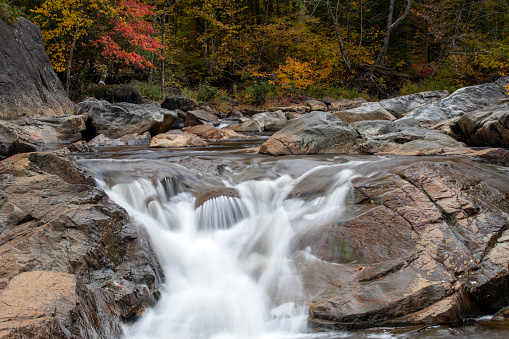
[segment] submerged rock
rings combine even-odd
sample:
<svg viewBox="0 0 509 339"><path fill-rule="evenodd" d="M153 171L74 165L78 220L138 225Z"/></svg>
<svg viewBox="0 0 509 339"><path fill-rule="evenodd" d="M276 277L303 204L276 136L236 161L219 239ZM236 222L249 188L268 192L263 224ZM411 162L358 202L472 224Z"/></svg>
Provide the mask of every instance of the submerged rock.
<svg viewBox="0 0 509 339"><path fill-rule="evenodd" d="M419 162L395 169L393 174L382 173L377 176L356 181L355 188L364 198L355 200L353 218L349 221L322 227L302 236L298 246L302 248L311 247L311 254L324 261L301 262L298 267L304 278L304 286L309 294L315 296L310 305L311 325L321 329L350 329L379 326L431 325L453 323L487 313L492 313L509 304L508 269L509 249L506 245L509 221L509 187L506 175L495 169L464 160Z"/></svg>
<svg viewBox="0 0 509 339"><path fill-rule="evenodd" d="M133 310L139 310L145 305L154 305L160 284L161 270L145 233L130 222L125 210L111 202L103 191L96 187L94 182L73 158L52 153L30 153L14 155L0 162L0 263L0 302L0 315L7 316L0 325L2 336L17 335L21 332L24 337L97 338L112 338L121 335L120 321L130 321Z"/></svg>

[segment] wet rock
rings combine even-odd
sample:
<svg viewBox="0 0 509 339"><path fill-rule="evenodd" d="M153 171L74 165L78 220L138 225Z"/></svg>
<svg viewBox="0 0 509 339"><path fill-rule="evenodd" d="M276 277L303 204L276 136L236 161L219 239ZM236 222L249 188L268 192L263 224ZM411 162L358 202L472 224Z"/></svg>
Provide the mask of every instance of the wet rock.
<svg viewBox="0 0 509 339"><path fill-rule="evenodd" d="M18 153L19 141L17 135L8 127L4 125L0 121L0 161L14 154Z"/></svg>
<svg viewBox="0 0 509 339"><path fill-rule="evenodd" d="M509 146L509 103L507 103L493 108L485 109L465 114L455 121L450 124L451 130L456 136L460 140L472 146Z"/></svg>
<svg viewBox="0 0 509 339"><path fill-rule="evenodd" d="M95 183L73 158L54 153L30 153L14 155L0 162L0 263L0 299L16 297L16 301L8 305L2 304L2 316L11 312L20 316L15 321L1 322L12 334L23 333L25 337L100 338L118 337L121 333L119 322L123 315L122 310L138 307L136 299L125 299L136 286L149 288L151 298L146 301L153 305L160 282L161 270L154 257L146 234L130 223L126 211L111 202L103 191L95 187ZM104 287L113 284L122 284L128 287L114 291ZM38 298L30 298L33 293Z"/></svg>
<svg viewBox="0 0 509 339"><path fill-rule="evenodd" d="M141 135L136 133L132 134L125 135L121 137L116 139L112 139L102 134L97 136L89 142L89 145L93 147L103 146L107 146L112 147L110 146L129 145L134 145L149 144L151 139L150 132L147 131Z"/></svg>
<svg viewBox="0 0 509 339"><path fill-rule="evenodd" d="M112 104L106 101L102 101L92 98L88 98L77 104L77 109L80 114L87 114L90 120L90 125L95 135L102 134L110 138L119 138L125 135L136 133L142 134L148 131L153 135L166 132L170 129L177 118L177 113L148 104L142 104L120 103Z"/></svg>
<svg viewBox="0 0 509 339"><path fill-rule="evenodd" d="M440 155L465 154L472 151L462 143L457 141L453 138L435 130L401 124L390 121L363 121L352 124L366 141L361 146L361 150L366 153L408 155Z"/></svg>
<svg viewBox="0 0 509 339"><path fill-rule="evenodd" d="M417 93L379 101L379 104L397 118L400 118L404 115L414 110L436 102L445 98L449 95L449 91L443 90L441 91L430 91Z"/></svg>
<svg viewBox="0 0 509 339"><path fill-rule="evenodd" d="M187 133L193 134L201 138L206 139L218 140L221 139L242 139L253 138L249 136L235 132L234 130L227 128L218 129L210 125L198 125L196 126L189 127L182 129Z"/></svg>
<svg viewBox="0 0 509 339"><path fill-rule="evenodd" d="M188 147L204 147L209 144L198 137L192 134L171 134L165 133L157 135L151 139L149 146L156 148L165 148Z"/></svg>
<svg viewBox="0 0 509 339"><path fill-rule="evenodd" d="M318 100L313 99L311 100L306 101L306 104L310 107L310 111L327 111L327 105L324 103Z"/></svg>
<svg viewBox="0 0 509 339"><path fill-rule="evenodd" d="M260 148L260 154L277 155L302 154L333 153L352 153L357 151L361 140L356 130L330 113L324 112L311 112L300 118L295 120L280 131L271 136Z"/></svg>
<svg viewBox="0 0 509 339"><path fill-rule="evenodd" d="M504 149L496 148L490 148L479 151L473 152L468 156L473 160L478 162L497 165L502 166L509 166L509 151Z"/></svg>
<svg viewBox="0 0 509 339"><path fill-rule="evenodd" d="M72 114L74 106L63 89L62 85L52 67L49 59L45 51L44 41L38 26L23 18L19 18L18 22L8 26L1 18L0 21L0 46L2 57L0 64L0 120L10 120L33 116L58 116L66 114Z"/></svg>
<svg viewBox="0 0 509 339"><path fill-rule="evenodd" d="M415 110L403 117L402 120L411 119L417 122L427 124L432 124L444 120L464 115L464 114L491 107L496 107L499 101L508 97L504 87L509 81L509 77L504 77L495 82L481 85L462 88L456 91L446 98L427 106Z"/></svg>
<svg viewBox="0 0 509 339"><path fill-rule="evenodd" d="M86 141L78 141L74 143L63 148L62 147L62 152L65 154L78 153L85 153L94 152L94 151Z"/></svg>
<svg viewBox="0 0 509 339"><path fill-rule="evenodd" d="M102 99L107 101L111 103L119 102L123 102L137 104L141 104L143 101L143 97L138 89L129 85L121 84L119 85L101 85L92 87L88 91L91 95L97 99Z"/></svg>
<svg viewBox="0 0 509 339"><path fill-rule="evenodd" d="M509 248L506 243L509 236L509 187L506 174L466 159L452 161L433 161L408 164L395 168L392 173L381 173L374 177L362 179L356 183L356 189L366 197L358 200L351 220L313 230L300 239L300 248L310 247L312 254L322 261L299 265L306 289L316 296L310 305L311 325L318 328L350 329L377 326L431 325L457 322L485 313L492 313L509 304L509 295L507 287ZM331 263L342 263L339 274L338 266ZM316 275L318 267L321 273Z"/></svg>
<svg viewBox="0 0 509 339"><path fill-rule="evenodd" d="M220 122L216 116L204 110L194 110L187 112L187 113L184 125L187 127L205 124L208 124L216 126L220 124Z"/></svg>
<svg viewBox="0 0 509 339"><path fill-rule="evenodd" d="M354 108L342 111L338 111L332 112L335 116L346 122L352 122L368 120L388 120L393 121L397 119L378 102L370 102L368 103L364 103L356 108Z"/></svg>
<svg viewBox="0 0 509 339"><path fill-rule="evenodd" d="M199 195L196 199L195 204L195 208L197 208L204 204L207 201L221 196L237 198L241 198L239 193L236 189L232 188L218 188L213 190L204 192Z"/></svg>
<svg viewBox="0 0 509 339"><path fill-rule="evenodd" d="M175 96L170 96L166 97L164 101L161 105L161 107L170 110L177 110L187 111L195 109L197 105L196 101L193 100L184 95L173 95Z"/></svg>

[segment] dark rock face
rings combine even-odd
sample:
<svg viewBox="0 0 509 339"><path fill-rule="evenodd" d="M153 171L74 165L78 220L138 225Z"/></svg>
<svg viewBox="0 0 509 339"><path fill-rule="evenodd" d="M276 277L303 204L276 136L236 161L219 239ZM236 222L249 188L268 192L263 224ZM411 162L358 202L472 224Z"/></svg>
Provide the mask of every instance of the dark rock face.
<svg viewBox="0 0 509 339"><path fill-rule="evenodd" d="M17 290L24 288L33 293L44 287L43 282L54 282L51 288L44 288L47 302L40 305L31 300L31 310L25 310L28 299L18 296L16 304L19 310L13 313L12 321L2 323L2 334L25 333L27 337L94 338L111 338L120 336L119 320L128 321L135 319L144 307L153 305L158 294L161 273L145 233L129 222L125 211L110 201L102 190L95 187L94 182L72 158L52 153L30 153L14 155L0 162L0 268L0 300L4 301ZM42 283L27 274L43 277ZM59 305L56 315L52 315L55 309L52 305Z"/></svg>
<svg viewBox="0 0 509 339"><path fill-rule="evenodd" d="M456 91L446 98L434 103L415 110L403 117L402 120L410 119L420 123L429 124L452 118L461 116L465 114L486 108L497 106L499 101L508 97L504 87L509 81L509 77L504 77L495 82L481 85L462 88Z"/></svg>
<svg viewBox="0 0 509 339"><path fill-rule="evenodd" d="M111 103L118 102L124 102L136 104L140 104L143 102L143 98L139 90L133 86L121 84L122 85L109 85L97 86L93 87L88 91L97 99L102 99L106 100Z"/></svg>
<svg viewBox="0 0 509 339"><path fill-rule="evenodd" d="M311 324L319 328L358 328L376 326L423 325L453 323L488 312L492 313L509 304L508 268L509 211L507 174L466 159L451 161L436 161L408 164L376 177L359 180L355 185L356 196L354 208L358 210L351 220L314 230L302 237L298 243L302 248L311 247L311 253L325 261L301 262L298 266L304 278L304 285L310 295L317 295L310 305ZM342 263L339 267L331 263Z"/></svg>
<svg viewBox="0 0 509 339"><path fill-rule="evenodd" d="M481 110L466 114L461 117L456 121L451 124L451 130L459 139L472 146L509 146L509 102L493 108Z"/></svg>
<svg viewBox="0 0 509 339"><path fill-rule="evenodd" d="M142 134L148 131L153 135L166 132L170 129L177 118L177 113L148 104L142 104L120 103L112 104L106 101L102 101L92 98L88 98L77 104L77 109L80 114L87 114L90 120L90 125L96 135L101 134L113 139L119 138L125 135L137 133Z"/></svg>
<svg viewBox="0 0 509 339"><path fill-rule="evenodd" d="M187 112L187 113L184 125L186 127L196 126L197 125L208 124L216 126L220 123L218 118L214 115L204 110L195 110Z"/></svg>
<svg viewBox="0 0 509 339"><path fill-rule="evenodd" d="M170 110L175 110L180 109L178 110L186 111L191 110L197 107L197 103L193 100L184 95L174 95L176 96L172 96L166 97L164 101L161 105L161 107Z"/></svg>
<svg viewBox="0 0 509 339"><path fill-rule="evenodd" d="M0 160L15 154L18 153L19 141L17 135L7 126L0 124Z"/></svg>
<svg viewBox="0 0 509 339"><path fill-rule="evenodd" d="M267 141L260 148L260 154L279 155L302 154L333 153L355 153L358 149L360 141L362 140L356 130L330 113L317 111L309 113L302 117L293 121L283 129L277 132Z"/></svg>
<svg viewBox="0 0 509 339"><path fill-rule="evenodd" d="M61 83L55 73L45 52L44 42L38 26L21 17L18 22L9 26L0 18L0 119L9 120L32 116L55 116L73 113L74 105L69 99L64 91Z"/></svg>

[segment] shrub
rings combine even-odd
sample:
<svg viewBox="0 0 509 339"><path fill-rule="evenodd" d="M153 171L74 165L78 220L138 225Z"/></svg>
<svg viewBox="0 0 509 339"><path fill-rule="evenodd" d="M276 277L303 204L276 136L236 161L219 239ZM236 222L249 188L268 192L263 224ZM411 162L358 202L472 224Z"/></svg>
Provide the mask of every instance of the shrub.
<svg viewBox="0 0 509 339"><path fill-rule="evenodd" d="M260 105L264 103L268 99L273 96L274 90L274 86L271 82L267 81L255 81L246 87L244 92L244 96L249 103L255 105Z"/></svg>
<svg viewBox="0 0 509 339"><path fill-rule="evenodd" d="M0 18L6 22L7 24L11 24L16 23L21 14L21 11L15 7L11 6L7 1L8 0L0 0Z"/></svg>
<svg viewBox="0 0 509 339"><path fill-rule="evenodd" d="M208 83L208 81L204 81L206 82L198 86L197 99L199 101L208 102L212 101L218 97L219 91Z"/></svg>

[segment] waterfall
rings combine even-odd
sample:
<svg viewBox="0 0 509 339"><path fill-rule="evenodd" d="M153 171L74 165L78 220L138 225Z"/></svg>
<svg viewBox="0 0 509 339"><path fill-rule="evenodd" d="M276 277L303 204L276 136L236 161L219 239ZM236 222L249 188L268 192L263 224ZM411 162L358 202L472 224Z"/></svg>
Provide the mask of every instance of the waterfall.
<svg viewBox="0 0 509 339"><path fill-rule="evenodd" d="M164 271L166 280L161 297L155 307L145 312L138 322L125 328L125 338L147 339L242 338L293 338L306 336L306 321L308 313L303 285L294 265L294 259L298 253L292 247L292 239L313 227L333 222L343 213L346 199L351 192L351 181L355 174L343 165L325 165L313 168L298 178L282 175L275 179L251 180L235 184L224 181L225 186L238 192L238 196L218 196L196 207L196 192L167 179L158 181L141 178L107 184L107 180L97 180L112 199L125 208L132 217L146 228ZM325 168L330 174L323 178L319 189L314 188L311 196L304 190L296 191L297 187L307 187L305 182L314 183L314 175Z"/></svg>

